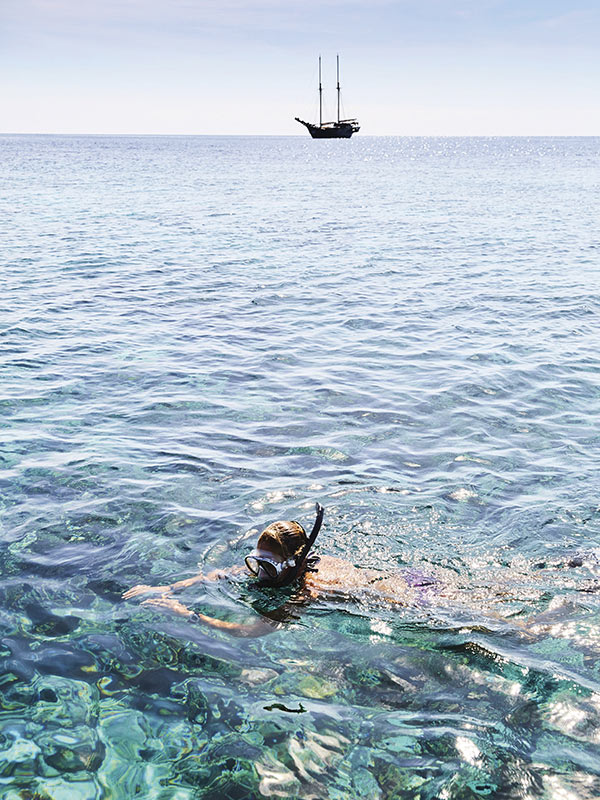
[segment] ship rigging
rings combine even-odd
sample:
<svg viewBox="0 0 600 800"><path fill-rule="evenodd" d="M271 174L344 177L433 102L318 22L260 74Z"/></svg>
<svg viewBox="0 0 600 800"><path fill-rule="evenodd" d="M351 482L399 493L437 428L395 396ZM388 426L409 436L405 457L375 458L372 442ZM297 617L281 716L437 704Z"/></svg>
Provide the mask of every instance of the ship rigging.
<svg viewBox="0 0 600 800"><path fill-rule="evenodd" d="M323 106L323 94L321 74L321 56L319 56L319 125L307 122L297 117L294 119L307 128L312 138L350 138L352 134L359 131L360 127L357 119L340 119L341 91L340 87L339 54L337 57L337 121L327 122L323 122L322 116Z"/></svg>

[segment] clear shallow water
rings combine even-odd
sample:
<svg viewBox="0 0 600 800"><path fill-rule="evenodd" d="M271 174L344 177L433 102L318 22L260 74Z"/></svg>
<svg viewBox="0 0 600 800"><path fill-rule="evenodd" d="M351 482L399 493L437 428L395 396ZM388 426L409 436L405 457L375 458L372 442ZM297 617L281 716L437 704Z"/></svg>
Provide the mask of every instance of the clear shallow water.
<svg viewBox="0 0 600 800"><path fill-rule="evenodd" d="M354 139L349 142L314 142L307 138L125 138L1 137L0 453L1 631L0 788L5 798L205 798L593 798L600 795L600 596L591 590L599 578L600 269L598 139ZM275 519L297 518L310 525L316 499L327 507L320 549L369 567L401 568L411 564L450 583L443 601L396 611L360 598L345 602L322 601L269 637L244 641L119 598L133 583L163 583L242 560L256 531ZM267 600L244 584L228 583L189 590L183 599L199 611L246 623ZM584 554L582 568L565 566L575 551Z"/></svg>

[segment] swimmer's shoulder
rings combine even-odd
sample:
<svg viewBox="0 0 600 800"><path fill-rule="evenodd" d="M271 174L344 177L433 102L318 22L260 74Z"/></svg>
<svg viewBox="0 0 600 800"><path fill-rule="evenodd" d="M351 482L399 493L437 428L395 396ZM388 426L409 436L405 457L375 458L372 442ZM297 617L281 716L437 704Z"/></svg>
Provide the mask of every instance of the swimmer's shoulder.
<svg viewBox="0 0 600 800"><path fill-rule="evenodd" d="M357 581L366 580L370 571L359 569L347 560L332 556L325 555L320 557L316 572L312 573L307 573L307 579L316 584L330 583L354 585Z"/></svg>
<svg viewBox="0 0 600 800"><path fill-rule="evenodd" d="M319 561L317 567L317 574L321 574L322 576L339 574L347 572L349 569L353 569L353 565L349 562L340 558L328 555L323 555L319 557Z"/></svg>

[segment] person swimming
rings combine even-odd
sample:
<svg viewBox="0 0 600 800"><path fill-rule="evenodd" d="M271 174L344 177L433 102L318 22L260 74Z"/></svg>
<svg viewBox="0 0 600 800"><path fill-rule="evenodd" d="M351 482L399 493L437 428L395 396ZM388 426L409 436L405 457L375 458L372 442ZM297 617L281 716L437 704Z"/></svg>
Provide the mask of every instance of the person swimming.
<svg viewBox="0 0 600 800"><path fill-rule="evenodd" d="M508 623L505 607L500 614L494 607L498 602L504 603L515 595L511 578L505 583L496 583L465 587L454 571L437 568L435 576L419 570L387 571L356 566L345 560L327 555L317 556L312 549L323 522L324 508L317 502L315 523L309 536L298 521L279 521L271 524L260 534L255 549L245 557L245 563L226 571L218 569L162 586L137 585L122 594L123 599L128 600L145 594L156 595L143 600L142 605L169 610L190 620L224 630L236 636L248 637L261 636L281 627L298 616L298 608L313 601L348 600L363 604L418 608L442 612L446 608L455 608L473 612L478 616ZM279 589L293 585L292 593L281 606L273 610L260 609L256 620L250 624L234 623L192 611L172 595L198 583L234 577L245 572L251 575L258 586ZM521 634L528 632L535 620L515 620L511 613L510 624ZM593 587L585 586L577 591L598 591L598 585L595 581ZM544 613L536 618L538 623L546 622Z"/></svg>
<svg viewBox="0 0 600 800"><path fill-rule="evenodd" d="M357 567L342 559L326 555L317 556L312 549L323 522L324 508L317 502L315 523L309 536L298 521L279 521L271 524L260 534L255 549L245 557L245 567L238 566L229 571L217 570L162 586L137 585L122 594L123 599L128 600L146 594L159 595L143 600L144 605L168 609L193 621L199 621L239 636L259 636L279 627L294 616L298 606L319 599L373 599L399 605L409 605L426 602L430 590L438 584L437 580L418 571L391 573L380 570ZM282 588L295 583L294 592L287 602L279 608L268 612L262 611L259 619L254 624L244 625L228 622L194 612L171 595L197 583L231 577L246 570L260 586Z"/></svg>

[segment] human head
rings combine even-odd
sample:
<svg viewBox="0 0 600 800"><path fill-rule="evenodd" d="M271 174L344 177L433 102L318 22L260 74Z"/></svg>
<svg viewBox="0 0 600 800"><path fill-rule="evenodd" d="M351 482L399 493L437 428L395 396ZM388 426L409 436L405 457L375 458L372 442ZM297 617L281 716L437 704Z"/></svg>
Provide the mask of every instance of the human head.
<svg viewBox="0 0 600 800"><path fill-rule="evenodd" d="M291 569L295 567L297 558L301 555L306 546L308 539L304 529L297 521L278 521L270 525L260 534L255 551L246 560L247 566L261 582L276 585L282 585L286 583ZM262 557L264 562L260 563Z"/></svg>
<svg viewBox="0 0 600 800"><path fill-rule="evenodd" d="M316 519L309 537L302 526L297 521L287 521L274 523L264 530L260 536L255 551L246 557L246 566L263 584L275 586L284 586L290 584L304 571L315 572L320 558L310 552L322 525L324 509L317 501L315 506Z"/></svg>

